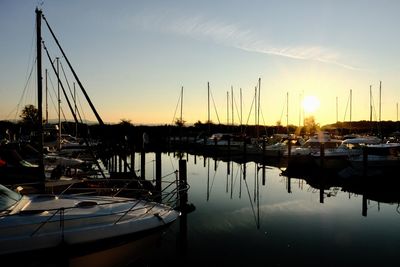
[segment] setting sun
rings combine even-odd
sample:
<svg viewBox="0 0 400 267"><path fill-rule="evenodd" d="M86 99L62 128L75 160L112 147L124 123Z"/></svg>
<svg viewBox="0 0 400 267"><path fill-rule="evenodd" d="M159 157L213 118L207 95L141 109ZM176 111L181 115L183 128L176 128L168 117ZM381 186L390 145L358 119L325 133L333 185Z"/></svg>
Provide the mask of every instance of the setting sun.
<svg viewBox="0 0 400 267"><path fill-rule="evenodd" d="M320 106L320 102L317 97L313 96L305 96L303 100L303 105L304 111L308 113L312 113L316 111L319 107Z"/></svg>

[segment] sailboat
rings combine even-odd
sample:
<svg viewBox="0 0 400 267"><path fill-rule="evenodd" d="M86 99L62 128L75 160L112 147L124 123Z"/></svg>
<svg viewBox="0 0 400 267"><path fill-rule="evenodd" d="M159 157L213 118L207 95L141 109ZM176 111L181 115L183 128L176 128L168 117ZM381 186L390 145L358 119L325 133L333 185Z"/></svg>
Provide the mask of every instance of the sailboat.
<svg viewBox="0 0 400 267"><path fill-rule="evenodd" d="M178 218L180 213L168 205L148 200L113 196L102 196L86 194L30 194L24 195L20 193L21 187L15 191L0 184L0 255L5 257L28 253L34 253L45 250L54 249L59 247L72 249L84 246L93 248L97 244L104 243L145 234L168 226ZM41 10L36 9L38 80L38 90L41 91L41 20L45 19ZM41 93L39 93L39 123L43 135L41 104ZM43 169L43 157L39 163ZM43 179L44 171L39 178Z"/></svg>

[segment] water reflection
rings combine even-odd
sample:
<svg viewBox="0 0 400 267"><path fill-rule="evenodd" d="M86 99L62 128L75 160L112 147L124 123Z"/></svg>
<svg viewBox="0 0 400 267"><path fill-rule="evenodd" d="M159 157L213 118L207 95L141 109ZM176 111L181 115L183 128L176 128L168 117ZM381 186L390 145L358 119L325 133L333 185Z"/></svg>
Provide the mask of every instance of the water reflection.
<svg viewBox="0 0 400 267"><path fill-rule="evenodd" d="M119 267L126 266L134 262L139 263L145 259L150 251L159 245L167 230L164 229L149 233L129 239L125 238L118 240L114 240L110 243L109 241L103 243L89 244L84 246L71 248L66 246L61 246L57 248L33 253L28 253L10 258L6 258L9 263L12 259L13 266L35 267L37 266L62 267L84 267L88 266L105 267Z"/></svg>
<svg viewBox="0 0 400 267"><path fill-rule="evenodd" d="M277 166L255 162L245 162L183 154L178 155L162 154L162 171L163 175L176 171L179 159L187 159L188 182L190 186L187 197L187 205L192 208L158 236L131 246L122 246L112 253L107 251L95 254L71 258L63 265L56 266L170 266L175 265L190 266L256 266L274 265L283 266L323 264L338 266L356 266L365 265L396 266L398 262L398 248L400 244L400 219L399 208L400 198L398 183L395 179L369 180L335 180L328 176L306 177L286 176ZM148 163L146 172L148 180L153 180L154 166ZM173 180L175 175L162 177ZM147 155L150 163L153 155Z"/></svg>

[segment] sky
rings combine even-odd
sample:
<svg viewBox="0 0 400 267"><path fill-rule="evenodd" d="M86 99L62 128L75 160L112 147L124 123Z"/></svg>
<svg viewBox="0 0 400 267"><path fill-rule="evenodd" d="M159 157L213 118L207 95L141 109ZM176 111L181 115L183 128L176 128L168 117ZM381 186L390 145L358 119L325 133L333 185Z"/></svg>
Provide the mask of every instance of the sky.
<svg viewBox="0 0 400 267"><path fill-rule="evenodd" d="M400 0L205 0L201 1L183 0L112 1L94 0L46 1L0 0L0 120L19 119L20 110L27 104L37 105L35 27L35 8L39 7L48 21L102 120L107 123L118 123L123 119L135 124L172 124L180 115L187 124L208 121L208 112L213 123L256 124L255 114L260 114L258 122L265 125L288 124L300 125L304 117L313 116L320 125L344 121L370 120L370 102L373 106L373 120L397 120L400 95L400 15ZM95 118L47 28L42 21L42 37L53 61L58 56L67 79L60 73L65 88L76 86L77 105L83 118L94 122ZM48 68L48 112L50 118L57 118L57 80L47 56L43 51L43 82ZM66 99L61 97L61 106L66 119L71 118ZM259 99L259 110L255 110L254 99ZM260 80L259 96L254 96ZM210 102L208 98L208 82L210 87ZM183 102L180 96L183 86ZM309 103L304 108L302 102Z"/></svg>

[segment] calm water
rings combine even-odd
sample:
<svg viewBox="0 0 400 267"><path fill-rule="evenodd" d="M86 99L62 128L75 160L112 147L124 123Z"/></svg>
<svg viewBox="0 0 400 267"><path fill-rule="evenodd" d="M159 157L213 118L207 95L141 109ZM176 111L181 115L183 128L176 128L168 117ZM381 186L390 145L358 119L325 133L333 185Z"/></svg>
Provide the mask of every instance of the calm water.
<svg viewBox="0 0 400 267"><path fill-rule="evenodd" d="M312 187L304 180L281 176L281 169L266 166L264 183L261 169L252 161L245 165L237 163L217 161L189 155L183 158L187 159L188 179L191 188L188 193L189 201L197 208L172 225L162 238L161 242L141 261L144 266L174 265L179 262L189 265L247 266L318 265L328 266L361 265L398 266L400 262L400 209L398 205L400 192L391 188L386 189L397 197L397 203L384 203L366 199L363 195L345 191L337 187L322 191ZM164 175L178 168L177 159L165 154L162 159ZM148 166L148 177L152 175L153 169Z"/></svg>
<svg viewBox="0 0 400 267"><path fill-rule="evenodd" d="M398 189L388 185L388 189L398 202L392 204L368 199L360 194L345 191L339 187L322 190L311 186L304 180L282 176L279 168L266 165L264 178L262 169L253 162L243 164L219 161L186 154L189 188L188 195L189 203L195 205L195 210L176 221L165 231L121 247L115 252L106 252L74 259L70 261L69 266L124 266L130 261L129 266L170 266L180 264L187 266L306 266L314 265L323 266L400 266L400 214ZM163 179L175 179L175 175L167 175L178 169L178 159L172 155L162 154ZM146 177L151 180L155 174L154 154L147 154L146 159Z"/></svg>

